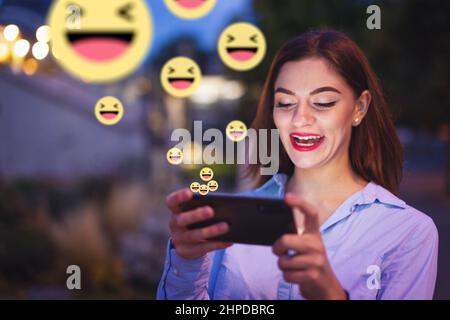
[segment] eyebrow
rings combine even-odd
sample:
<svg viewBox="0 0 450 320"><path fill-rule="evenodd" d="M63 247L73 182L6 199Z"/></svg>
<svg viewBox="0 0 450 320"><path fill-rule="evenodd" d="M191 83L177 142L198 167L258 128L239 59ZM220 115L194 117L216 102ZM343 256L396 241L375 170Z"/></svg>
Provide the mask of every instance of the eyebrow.
<svg viewBox="0 0 450 320"><path fill-rule="evenodd" d="M341 94L341 92L335 88L330 86L324 86L326 87L321 87L316 89L311 92L310 91L310 95L314 95L323 92L330 91L335 92ZM282 87L278 87L277 89L276 87L275 93L279 92L284 93L290 95L294 95L296 94L292 91Z"/></svg>

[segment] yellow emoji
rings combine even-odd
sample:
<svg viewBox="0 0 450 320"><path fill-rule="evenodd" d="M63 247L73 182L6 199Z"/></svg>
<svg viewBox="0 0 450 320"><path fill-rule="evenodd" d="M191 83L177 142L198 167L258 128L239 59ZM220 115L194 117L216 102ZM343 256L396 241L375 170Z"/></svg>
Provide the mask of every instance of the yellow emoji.
<svg viewBox="0 0 450 320"><path fill-rule="evenodd" d="M202 184L201 186L200 184L199 190L199 194L202 195L207 195L209 191L208 186L206 184Z"/></svg>
<svg viewBox="0 0 450 320"><path fill-rule="evenodd" d="M218 190L218 185L217 181L213 180L210 180L207 184L209 191L213 192Z"/></svg>
<svg viewBox="0 0 450 320"><path fill-rule="evenodd" d="M136 69L147 55L153 34L152 19L148 8L144 0L55 0L49 12L48 24L51 28L52 46L61 59L56 60L63 68L74 76L85 81L98 83L111 82L122 78L128 75Z"/></svg>
<svg viewBox="0 0 450 320"><path fill-rule="evenodd" d="M193 94L198 88L201 82L202 76L201 70L197 63L190 59L185 57L177 57L168 61L162 68L160 77L163 88L171 95L180 98L188 97Z"/></svg>
<svg viewBox="0 0 450 320"><path fill-rule="evenodd" d="M192 182L190 186L190 190L195 193L199 192L200 186L201 185L197 182Z"/></svg>
<svg viewBox="0 0 450 320"><path fill-rule="evenodd" d="M208 167L205 167L200 170L200 178L204 181L209 181L213 178L214 174L212 169Z"/></svg>
<svg viewBox="0 0 450 320"><path fill-rule="evenodd" d="M166 156L167 160L170 164L175 165L181 164L181 163L183 159L183 151L177 148L172 148L167 152Z"/></svg>
<svg viewBox="0 0 450 320"><path fill-rule="evenodd" d="M118 123L122 119L124 111L121 101L116 98L111 96L107 96L100 99L97 103L95 107L95 116L99 122L105 125L114 125Z"/></svg>
<svg viewBox="0 0 450 320"><path fill-rule="evenodd" d="M165 0L165 4L172 13L177 16L184 19L195 19L200 18L204 16L210 12L214 7L217 1L218 0Z"/></svg>
<svg viewBox="0 0 450 320"><path fill-rule="evenodd" d="M234 23L225 29L219 37L218 46L218 53L225 65L235 70L242 71L247 71L257 66L264 58L266 51L266 41L263 33L254 25L247 23Z"/></svg>
<svg viewBox="0 0 450 320"><path fill-rule="evenodd" d="M238 142L244 140L247 134L247 128L245 124L241 121L237 120L234 120L229 123L226 128L226 134L229 139L235 142Z"/></svg>

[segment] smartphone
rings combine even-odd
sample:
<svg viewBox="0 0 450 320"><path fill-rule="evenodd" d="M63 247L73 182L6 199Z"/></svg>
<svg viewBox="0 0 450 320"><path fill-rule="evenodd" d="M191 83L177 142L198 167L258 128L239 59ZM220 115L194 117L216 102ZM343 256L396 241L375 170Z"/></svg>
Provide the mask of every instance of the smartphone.
<svg viewBox="0 0 450 320"><path fill-rule="evenodd" d="M294 219L292 209L286 205L283 199L255 197L219 193L202 196L195 193L191 200L183 203L181 206L182 211L186 211L205 206L213 207L215 214L213 218L186 226L190 230L209 226L221 222L227 222L230 228L227 233L216 237L210 238L207 240L224 241L236 243L263 245L272 245L282 235L288 233L297 233Z"/></svg>

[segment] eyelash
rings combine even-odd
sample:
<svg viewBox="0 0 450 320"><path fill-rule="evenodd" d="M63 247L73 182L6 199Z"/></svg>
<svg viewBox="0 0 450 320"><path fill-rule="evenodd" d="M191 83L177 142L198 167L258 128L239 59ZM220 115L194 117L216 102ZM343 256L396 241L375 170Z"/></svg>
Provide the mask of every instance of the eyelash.
<svg viewBox="0 0 450 320"><path fill-rule="evenodd" d="M313 105L319 108L324 109L333 107L336 103L336 101L332 102L326 103L314 103ZM281 108L288 108L296 104L294 103L290 103L284 104L279 102L279 103L276 104L276 107Z"/></svg>

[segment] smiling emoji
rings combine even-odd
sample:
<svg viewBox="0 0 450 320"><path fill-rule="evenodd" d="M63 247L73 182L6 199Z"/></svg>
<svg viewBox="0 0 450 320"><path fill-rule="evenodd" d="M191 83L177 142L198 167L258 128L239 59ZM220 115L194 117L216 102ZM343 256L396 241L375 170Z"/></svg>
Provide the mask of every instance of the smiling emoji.
<svg viewBox="0 0 450 320"><path fill-rule="evenodd" d="M111 96L107 96L100 99L97 103L95 107L95 116L99 122L105 125L114 125L118 123L122 118L124 112L122 102L116 98Z"/></svg>
<svg viewBox="0 0 450 320"><path fill-rule="evenodd" d="M205 167L200 170L200 178L204 181L209 181L213 178L214 174L212 169L208 167Z"/></svg>
<svg viewBox="0 0 450 320"><path fill-rule="evenodd" d="M167 152L166 156L167 160L170 164L175 165L181 164L181 163L183 160L183 151L177 148L172 148Z"/></svg>
<svg viewBox="0 0 450 320"><path fill-rule="evenodd" d="M201 82L202 76L201 68L191 59L184 57L177 57L168 61L162 68L160 77L163 88L171 95L180 98L188 97L193 94L198 88Z"/></svg>
<svg viewBox="0 0 450 320"><path fill-rule="evenodd" d="M197 182L192 182L190 186L190 190L194 193L195 193L199 192L200 186L201 185Z"/></svg>
<svg viewBox="0 0 450 320"><path fill-rule="evenodd" d="M148 53L152 37L152 19L148 8L144 0L56 0L49 11L48 24L51 28L52 45L60 58L56 60L67 71L77 78L89 82L103 83L118 80L128 75L136 69Z"/></svg>
<svg viewBox="0 0 450 320"><path fill-rule="evenodd" d="M164 0L165 4L172 13L177 16L184 19L196 19L204 16L210 12L214 7L217 1L218 0Z"/></svg>
<svg viewBox="0 0 450 320"><path fill-rule="evenodd" d="M218 53L225 65L235 70L242 71L247 71L257 66L264 58L266 51L266 41L264 35L258 28L251 24L247 23L234 23L225 29L219 37L218 46Z"/></svg>
<svg viewBox="0 0 450 320"><path fill-rule="evenodd" d="M244 140L247 134L247 128L245 124L241 121L237 120L234 120L229 123L226 128L226 134L229 139L235 142L238 142Z"/></svg>
<svg viewBox="0 0 450 320"><path fill-rule="evenodd" d="M210 180L207 184L209 191L214 192L218 190L218 185L217 181L213 180Z"/></svg>
<svg viewBox="0 0 450 320"><path fill-rule="evenodd" d="M209 191L209 189L207 185L206 184L202 184L201 186L200 184L199 190L199 194L202 195L207 195Z"/></svg>

